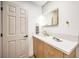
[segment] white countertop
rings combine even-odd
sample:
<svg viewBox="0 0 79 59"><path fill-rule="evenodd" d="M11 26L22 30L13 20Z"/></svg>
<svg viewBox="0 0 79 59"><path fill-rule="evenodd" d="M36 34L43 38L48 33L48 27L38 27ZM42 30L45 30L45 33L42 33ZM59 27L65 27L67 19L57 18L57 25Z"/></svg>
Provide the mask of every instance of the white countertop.
<svg viewBox="0 0 79 59"><path fill-rule="evenodd" d="M40 35L32 35L35 37L41 40L50 45L59 50L68 55L75 49L78 44L78 42L70 41L71 40L62 39L62 42L58 42L51 37L48 37Z"/></svg>

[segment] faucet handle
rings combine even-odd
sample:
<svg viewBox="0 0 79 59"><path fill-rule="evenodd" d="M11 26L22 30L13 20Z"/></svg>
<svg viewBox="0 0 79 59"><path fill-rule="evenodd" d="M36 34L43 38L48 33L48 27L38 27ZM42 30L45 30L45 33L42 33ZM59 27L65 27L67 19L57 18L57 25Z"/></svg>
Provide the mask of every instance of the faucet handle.
<svg viewBox="0 0 79 59"><path fill-rule="evenodd" d="M47 36L48 36L50 35L46 32L48 31L43 31L43 34Z"/></svg>

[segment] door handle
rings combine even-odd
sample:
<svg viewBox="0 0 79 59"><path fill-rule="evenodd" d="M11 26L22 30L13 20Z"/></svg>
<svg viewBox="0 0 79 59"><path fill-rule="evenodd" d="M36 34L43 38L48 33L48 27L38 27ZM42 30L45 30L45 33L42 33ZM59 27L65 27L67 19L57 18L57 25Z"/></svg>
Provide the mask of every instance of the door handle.
<svg viewBox="0 0 79 59"><path fill-rule="evenodd" d="M26 37L28 37L28 35L23 36Z"/></svg>

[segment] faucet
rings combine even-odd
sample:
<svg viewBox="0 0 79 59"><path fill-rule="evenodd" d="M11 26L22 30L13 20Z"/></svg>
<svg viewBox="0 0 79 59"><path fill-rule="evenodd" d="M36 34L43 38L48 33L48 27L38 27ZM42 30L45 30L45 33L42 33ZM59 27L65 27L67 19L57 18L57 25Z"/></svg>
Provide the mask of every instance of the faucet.
<svg viewBox="0 0 79 59"><path fill-rule="evenodd" d="M50 35L46 32L48 31L43 31L43 34L47 36L48 36Z"/></svg>
<svg viewBox="0 0 79 59"><path fill-rule="evenodd" d="M61 42L61 40L56 37L53 37L53 39L57 40L55 41Z"/></svg>

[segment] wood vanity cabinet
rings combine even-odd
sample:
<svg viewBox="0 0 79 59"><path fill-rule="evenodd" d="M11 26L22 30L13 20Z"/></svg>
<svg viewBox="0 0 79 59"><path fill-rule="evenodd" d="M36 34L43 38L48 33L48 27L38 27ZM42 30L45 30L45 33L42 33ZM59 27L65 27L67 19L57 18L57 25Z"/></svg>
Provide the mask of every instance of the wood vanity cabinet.
<svg viewBox="0 0 79 59"><path fill-rule="evenodd" d="M76 57L76 50L73 51L70 55L66 55L66 54L60 51L46 43L35 37L33 37L33 46L34 56L37 58L72 58Z"/></svg>

